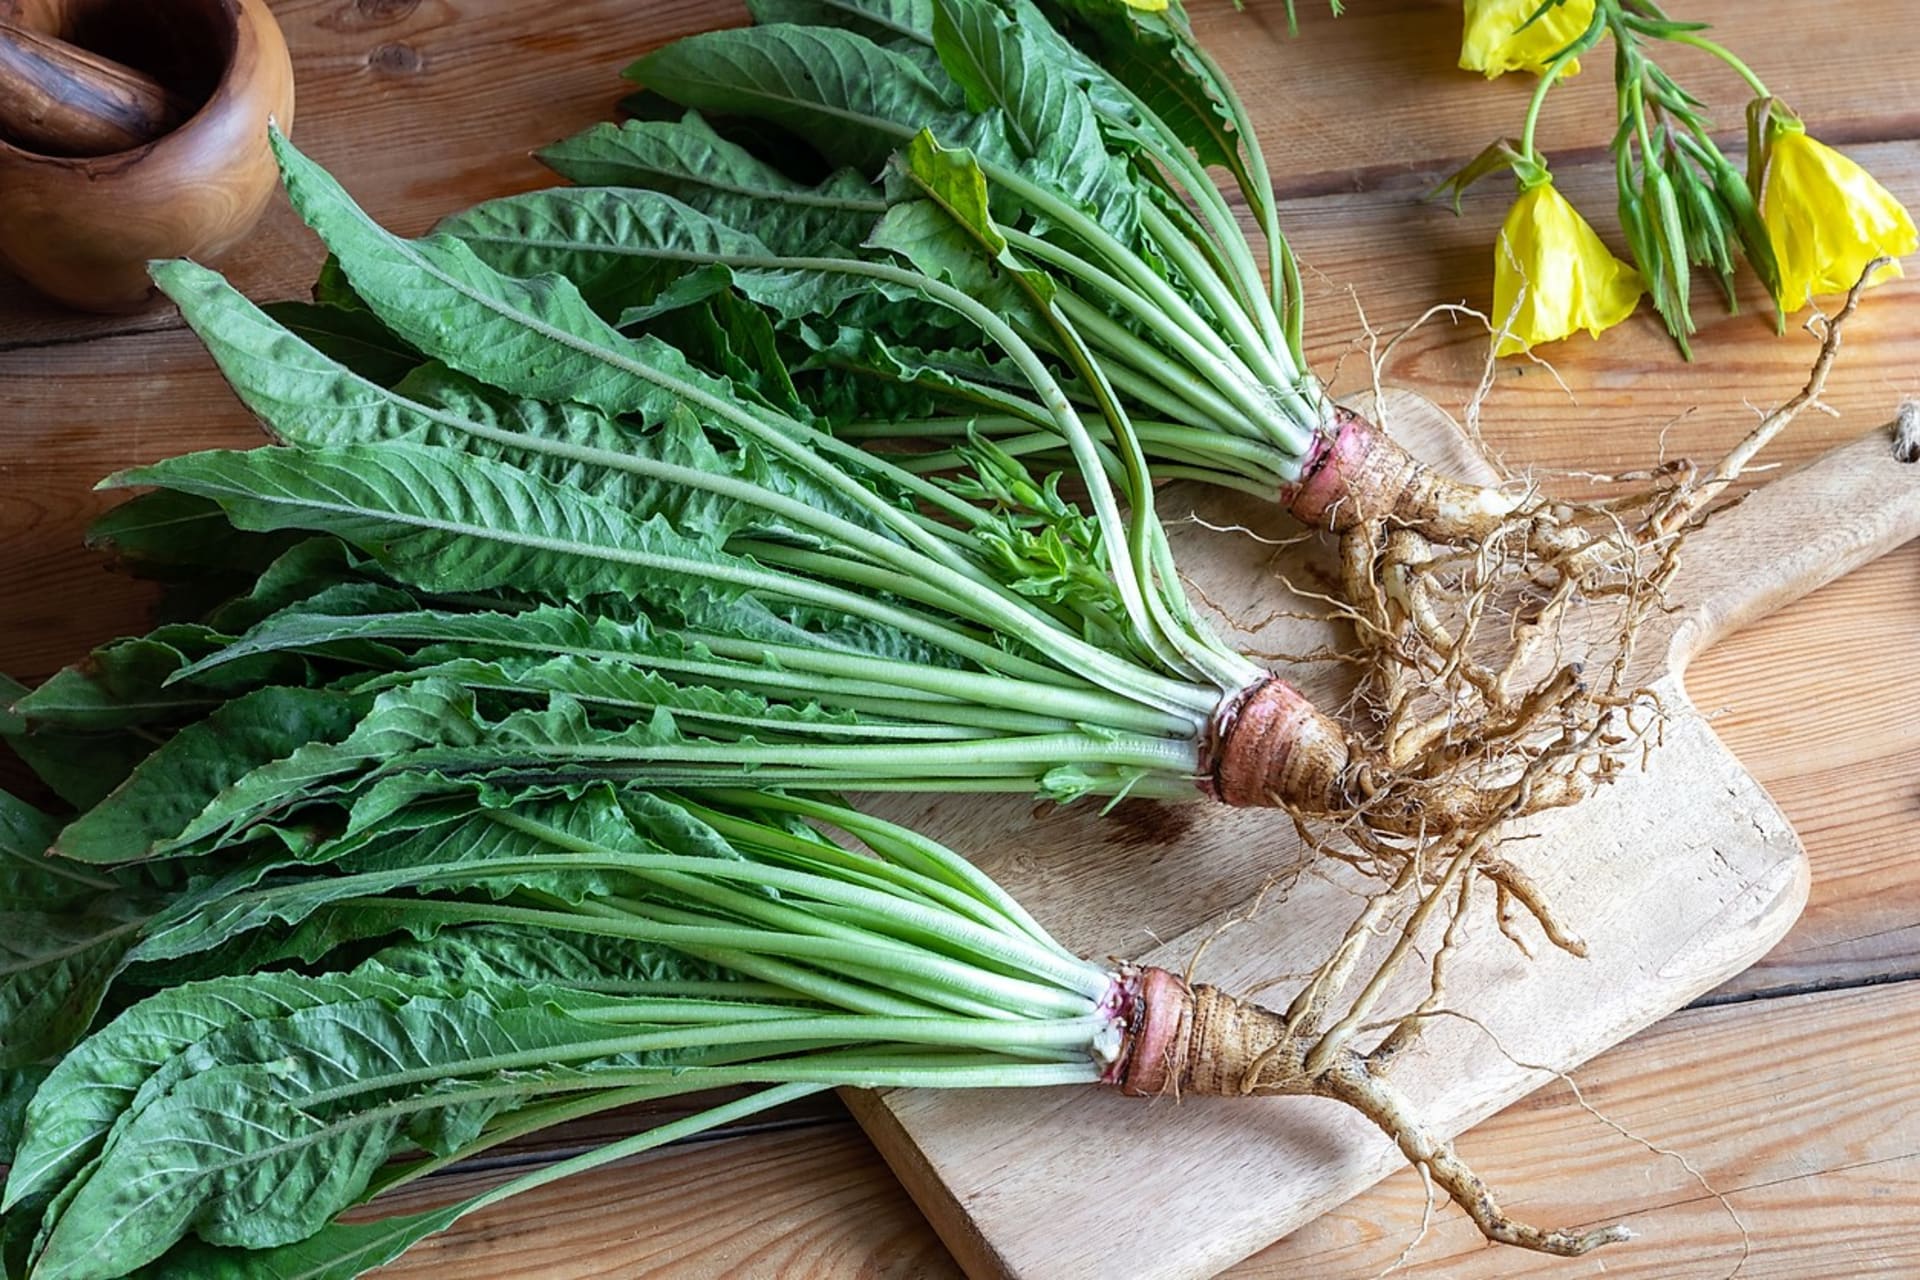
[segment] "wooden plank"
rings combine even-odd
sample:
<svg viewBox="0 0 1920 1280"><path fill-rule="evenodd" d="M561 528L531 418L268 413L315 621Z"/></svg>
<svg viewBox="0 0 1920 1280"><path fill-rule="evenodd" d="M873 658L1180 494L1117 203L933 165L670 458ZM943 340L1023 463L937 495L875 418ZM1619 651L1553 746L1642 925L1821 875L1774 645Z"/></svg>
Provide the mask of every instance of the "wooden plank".
<svg viewBox="0 0 1920 1280"><path fill-rule="evenodd" d="M1229 4L1201 0L1190 5L1199 37L1228 73L1258 121L1280 189L1288 195L1363 190L1391 179L1457 167L1498 138L1518 135L1535 80L1519 73L1490 83L1456 68L1462 10L1457 0L1369 0L1334 18L1325 0L1296 0L1302 35L1287 40L1283 0L1250 0L1242 14ZM1689 0L1668 10L1688 20L1712 23L1713 36L1745 59L1808 120L1816 135L1840 143L1920 136L1920 89L1905 66L1911 46L1911 10L1894 0L1849 5L1846 18L1787 35L1780 9L1748 0ZM1555 164L1595 157L1613 136L1615 109L1609 51L1583 63L1583 74L1550 93L1537 134L1539 146ZM1708 103L1710 115L1737 144L1750 94L1735 74L1709 56L1688 50L1656 45L1654 58Z"/></svg>
<svg viewBox="0 0 1920 1280"><path fill-rule="evenodd" d="M1920 983L1908 983L1679 1014L1576 1072L1581 1093L1600 1115L1585 1111L1565 1083L1551 1084L1526 1103L1476 1128L1463 1149L1519 1210L1578 1221L1625 1219L1643 1236L1584 1259L1549 1264L1484 1245L1469 1225L1441 1213L1395 1276L1452 1280L1526 1276L1642 1278L1729 1276L1744 1251L1739 1226L1687 1167L1724 1195L1745 1224L1752 1251L1738 1273L1747 1280L1817 1276L1912 1276L1920 1271L1920 1079L1912 1069L1912 1041L1887 1032L1920 1016ZM1357 1280L1379 1276L1417 1239L1425 1198L1416 1174L1392 1178L1230 1272L1238 1280ZM1672 1154L1656 1154L1613 1128L1615 1124Z"/></svg>
<svg viewBox="0 0 1920 1280"><path fill-rule="evenodd" d="M1920 805L1914 804L1914 779L1920 776L1920 688L1892 672L1920 630L1920 546L1909 546L1710 650L1688 675L1691 694L1730 748L1768 789L1800 832L1813 860L1813 886L1808 908L1791 933L1765 959L1715 993L1718 999L1758 991L1830 986L1920 972L1920 878L1914 875L1911 852L1920 846Z"/></svg>
<svg viewBox="0 0 1920 1280"><path fill-rule="evenodd" d="M1803 869L1784 819L1689 707L1673 674L1723 627L1763 613L1920 532L1920 470L1895 462L1887 437L1864 439L1761 491L1699 533L1669 594L1671 646L1657 626L1638 642L1667 721L1651 763L1577 806L1524 823L1524 837L1506 846L1592 951L1584 962L1554 952L1527 963L1490 927L1467 931L1449 968L1448 1003L1482 1019L1528 1063L1573 1065L1745 968L1785 932L1804 897ZM1104 1094L1033 1101L1004 1094L886 1093L852 1106L971 1275L1051 1277L1100 1276L1103 1259L1076 1247L1087 1238L1140 1255L1129 1274L1170 1278L1210 1274L1372 1182L1402 1157L1363 1120L1321 1103L1295 1099L1189 1100L1176 1114ZM1289 874L1305 858L1272 820L1250 830L1208 812L1181 835L1182 862L1241 868L1248 836L1262 842L1256 864L1284 885L1281 904L1191 923L1143 958L1238 992L1262 983L1278 1008L1338 941L1366 885L1319 860L1308 874ZM1396 1079L1435 1130L1452 1134L1539 1086L1539 1076L1487 1057L1474 1030L1432 1027L1417 1056L1396 1067ZM1131 884L1141 857L1129 848L1049 850L1044 867L1003 870L1001 881L1044 919L1072 915L1084 928L1102 921L1072 882L1101 874ZM1174 553L1211 599L1246 610L1273 601L1273 574L1303 579L1299 547L1276 551L1179 539ZM1003 815L944 801L921 807L921 824L966 849L1019 840ZM1138 912L1130 901L1114 905L1102 950L1131 954L1113 941ZM1415 406L1394 398L1377 416L1406 428L1417 424ZM1245 503L1210 510L1215 524L1254 518ZM1292 622L1281 648L1308 650L1314 638ZM1406 989L1383 1000L1376 1019L1412 1006ZM1158 1207L1152 1219L1132 1212L1136 1199ZM1797 525L1823 518L1817 539ZM1151 1147L1155 1158L1144 1166L1131 1153Z"/></svg>
<svg viewBox="0 0 1920 1280"><path fill-rule="evenodd" d="M856 1128L845 1120L830 1126L738 1136L683 1146L565 1181L474 1216L379 1272L383 1280L440 1280L455 1274L471 1280L585 1280L589 1277L780 1277L784 1280L943 1280L958 1274L938 1241ZM383 1202L408 1211L445 1204L503 1180L494 1174L438 1177Z"/></svg>

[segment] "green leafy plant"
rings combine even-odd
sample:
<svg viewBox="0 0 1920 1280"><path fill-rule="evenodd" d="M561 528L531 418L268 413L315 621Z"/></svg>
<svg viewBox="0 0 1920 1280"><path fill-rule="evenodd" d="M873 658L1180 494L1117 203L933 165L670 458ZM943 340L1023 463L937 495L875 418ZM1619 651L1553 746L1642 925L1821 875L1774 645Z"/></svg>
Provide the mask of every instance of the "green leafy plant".
<svg viewBox="0 0 1920 1280"><path fill-rule="evenodd" d="M1400 1137L1483 1222L1538 1248L1571 1253L1620 1234L1540 1232L1513 1222L1363 1056L1336 1046L1309 1072L1319 1030L1152 968L1092 964L1073 956L988 878L933 840L831 801L753 792L673 794L597 784L502 793L470 788L370 814L315 792L291 805L272 839L238 835L189 856L158 853L103 875L59 855L68 827L3 795L9 931L59 941L107 911L126 921L126 941L87 972L26 954L0 968L10 982L40 981L58 1000L0 1003L0 1157L8 1160L3 1251L8 1271L44 1280L108 1280L131 1275L352 1277L392 1259L416 1241L508 1196L828 1087L1006 1088L1103 1084L1140 1097L1178 1091L1339 1097ZM334 1219L348 1208L516 1138L599 1111L729 1084L759 1091L533 1172L442 1209L347 1225ZM283 769L326 741L282 742ZM1198 1008L1213 1032L1189 1035Z"/></svg>
<svg viewBox="0 0 1920 1280"><path fill-rule="evenodd" d="M185 735L140 769L201 816L181 841L251 828L294 794L429 792L441 779L607 777L657 784L978 790L1223 800L1345 821L1387 859L1411 856L1412 844L1578 798L1597 776L1585 749L1550 762L1479 739L1465 768L1450 738L1373 746L1312 709L1293 687L1220 642L1187 604L1154 511L1150 471L1121 414L1108 441L1093 437L1032 345L966 292L904 266L853 261L844 276L918 306L941 305L992 332L1071 444L1086 513L990 440L967 443L960 478L928 479L823 431L653 336L628 337L591 309L569 277L504 275L452 234L402 241L366 218L332 180L279 139L294 204L327 241L354 299L423 362L390 386L354 371L247 302L210 271L171 263L155 274L282 447L191 455L127 473L111 483L160 486L168 504L198 502L250 532L331 534L354 548L354 564L310 564L301 546L285 552L275 582L318 571L330 589L234 616L231 629L154 636L186 645L176 669L151 677L171 698L271 681L279 665L350 653L372 668L355 687L302 698L299 713L325 722L327 742L291 769L227 776L253 712L205 746ZM109 862L151 840L150 801L103 802L66 841L74 855ZM729 276L748 293L824 288L834 277L738 267ZM1612 711L1564 680L1543 705L1598 721ZM39 693L19 705L41 733L85 726ZM404 684L424 674L455 684L461 696L413 704ZM139 522L120 516L120 553L141 554ZM225 762L188 793L201 753ZM178 519L164 527L173 541L202 537Z"/></svg>
<svg viewBox="0 0 1920 1280"><path fill-rule="evenodd" d="M1179 5L1154 14L1099 0L861 0L755 8L757 26L693 36L645 56L627 72L646 88L627 103L635 119L596 127L544 150L544 160L579 186L490 201L442 224L485 262L513 275L563 274L604 321L641 334L725 296L755 303L787 368L780 381L823 428L924 476L972 467L982 439L1042 474L1057 466L1087 473L1090 441L1124 502L1147 504L1144 476L1192 479L1280 499L1298 518L1339 537L1340 605L1354 622L1370 707L1387 725L1366 767L1385 779L1441 736L1475 743L1534 732L1558 715L1540 711L1536 664L1578 601L1656 599L1683 530L1719 489L1676 483L1600 505L1553 501L1536 491L1462 484L1415 460L1358 415L1332 404L1306 365L1298 266L1280 228L1269 169L1244 106L1193 36ZM1639 615L1583 621L1583 665L1599 671L1630 651ZM1623 266L1579 223L1599 276L1573 293L1599 299L1594 318L1616 307ZM960 293L971 306L897 288L903 269ZM1557 227L1579 218L1545 189L1532 200ZM1497 641L1484 621L1519 612L1528 623ZM1250 208L1257 236L1242 232L1228 189ZM1542 257L1565 258L1559 238L1540 235ZM1543 748L1563 754L1583 730Z"/></svg>

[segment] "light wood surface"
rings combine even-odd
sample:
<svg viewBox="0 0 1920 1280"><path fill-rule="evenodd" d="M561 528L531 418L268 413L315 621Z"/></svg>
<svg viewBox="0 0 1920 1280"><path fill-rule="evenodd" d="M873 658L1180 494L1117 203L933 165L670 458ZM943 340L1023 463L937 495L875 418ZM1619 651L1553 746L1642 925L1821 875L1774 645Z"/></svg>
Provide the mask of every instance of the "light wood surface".
<svg viewBox="0 0 1920 1280"><path fill-rule="evenodd" d="M1562 921L1590 946L1584 961L1549 950L1527 962L1485 915L1467 931L1449 972L1447 1005L1474 1020L1435 1023L1392 1075L1438 1132L1456 1133L1746 968L1785 934L1806 899L1808 866L1787 821L1692 708L1680 678L1687 660L1721 635L1920 535L1920 467L1895 461L1888 431L1845 444L1801 471L1761 488L1698 534L1667 594L1667 613L1643 639L1644 674L1668 717L1651 764L1579 805L1525 824L1509 853L1540 885ZM893 1093L851 1096L851 1107L970 1275L1096 1279L1119 1264L1133 1278L1209 1276L1329 1210L1401 1163L1399 1152L1365 1120L1313 1099L1196 1100L1145 1105L1106 1093ZM1140 912L1125 898L1092 905L1080 884L1105 879L1136 886L1169 860L1195 875L1251 883L1248 899L1192 919L1159 912L1156 948L1140 958L1237 992L1310 971L1336 947L1369 885L1344 867L1315 863L1276 816L1208 809L1189 818L1172 851L1114 838L1124 827L1084 815L1075 830L1094 837L1038 849L998 874L1041 919L1070 918L1100 941L1088 953L1125 955ZM1275 581L1314 582L1324 547L1270 548L1189 528L1176 537L1175 555L1205 596L1231 617L1310 607L1275 592ZM1022 844L1024 813L944 800L915 806L916 822L964 850ZM1425 400L1393 392L1371 414L1422 455L1464 473L1466 443ZM1242 645L1308 653L1333 637L1314 624L1290 617L1239 637ZM1195 502L1213 527L1261 522L1258 504L1174 489L1167 503ZM1404 982L1379 1016L1410 1010L1422 994ZM1298 980L1271 987L1272 1007L1285 1008Z"/></svg>
<svg viewBox="0 0 1920 1280"><path fill-rule="evenodd" d="M1694 700L1801 832L1813 861L1810 906L1769 958L1720 993L1742 1001L1673 1016L1574 1073L1600 1111L1688 1160L1733 1199L1755 1242L1747 1276L1912 1275L1920 1232L1920 1090L1909 1065L1920 1048L1920 884L1910 854L1920 843L1920 689L1908 674L1920 610L1920 548L1908 547L1715 647L1689 673ZM1277 0L1258 0L1240 17L1222 0L1194 0L1205 36L1254 104L1286 195L1285 220L1312 272L1308 340L1322 369L1343 357L1341 388L1365 385L1364 338L1349 287L1384 340L1440 300L1488 304L1492 236L1509 196L1491 185L1470 195L1462 219L1414 201L1445 169L1516 126L1529 85L1516 78L1490 86L1450 69L1454 0L1369 0L1335 23L1303 1L1301 43L1281 39ZM557 10L483 0L278 0L302 91L301 138L392 226L416 233L449 208L543 180L524 151L604 114L621 91L616 70L650 43L739 17L732 0L584 0ZM679 1149L489 1212L394 1270L408 1276L945 1275L940 1247L867 1143L839 1119ZM201 445L249 443L253 428L170 312L111 318L73 316L0 282L0 667L42 676L87 644L138 627L146 589L109 573L79 547L79 533L100 504L89 485L110 469ZM1481 427L1509 463L1579 493L1565 469L1605 470L1722 448L1801 382L1813 345L1803 334L1776 339L1750 298L1738 318L1703 303L1696 364L1682 364L1645 313L1596 344L1578 339L1551 354L1564 385L1524 362L1503 366ZM1732 1270L1738 1237L1724 1211L1674 1163L1619 1138L1553 1084L1468 1134L1463 1148L1528 1214L1628 1212L1644 1238L1588 1263L1554 1264L1480 1246L1445 1214L1417 1256L1421 1275L1720 1276ZM1905 0L1855 0L1838 21L1789 5L1691 0L1686 13L1714 22L1830 140L1843 143L1912 207L1920 204L1920 79L1910 75L1912 14ZM1920 390L1914 282L1883 288L1858 320L1828 396L1839 417L1803 419L1776 454L1797 464L1884 419L1898 397ZM1250 1276L1374 1277L1418 1233L1419 1179L1399 1174L1235 1269ZM1603 66L1551 101L1542 133L1561 185L1606 225L1608 104ZM1479 379L1485 337L1470 326L1432 322L1393 348L1384 376L1458 411ZM319 252L279 201L225 264L253 297L291 296L311 277ZM1140 893L1143 918L1162 901L1211 898L1171 861ZM1738 111L1733 86L1696 58L1679 68ZM1178 825L1133 816L1132 839L1170 841ZM1079 815L1044 814L1042 841Z"/></svg>

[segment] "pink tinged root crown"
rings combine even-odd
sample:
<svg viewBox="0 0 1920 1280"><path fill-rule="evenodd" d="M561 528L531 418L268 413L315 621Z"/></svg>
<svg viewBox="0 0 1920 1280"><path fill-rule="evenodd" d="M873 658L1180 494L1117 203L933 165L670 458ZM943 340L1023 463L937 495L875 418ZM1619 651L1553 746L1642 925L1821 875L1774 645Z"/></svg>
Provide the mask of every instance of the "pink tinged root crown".
<svg viewBox="0 0 1920 1280"><path fill-rule="evenodd" d="M1243 691L1217 713L1210 738L1212 769L1202 788L1225 804L1241 807L1288 805L1312 812L1327 812L1337 805L1349 755L1344 733L1294 686L1276 677Z"/></svg>

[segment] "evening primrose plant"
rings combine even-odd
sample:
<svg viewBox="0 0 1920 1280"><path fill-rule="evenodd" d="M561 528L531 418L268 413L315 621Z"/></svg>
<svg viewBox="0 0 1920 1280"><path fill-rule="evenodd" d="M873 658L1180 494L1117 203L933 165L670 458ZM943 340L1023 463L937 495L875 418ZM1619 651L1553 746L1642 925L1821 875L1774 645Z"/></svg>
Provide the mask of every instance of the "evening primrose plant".
<svg viewBox="0 0 1920 1280"><path fill-rule="evenodd" d="M1899 259L1920 247L1920 236L1908 211L1866 170L1842 154L1808 136L1803 121L1776 99L1762 96L1752 106L1750 186L1758 198L1761 217L1779 265L1779 299L1787 311L1797 310L1819 297L1847 291L1875 258ZM1875 282L1902 274L1896 260L1875 273Z"/></svg>
<svg viewBox="0 0 1920 1280"><path fill-rule="evenodd" d="M1544 173L1513 204L1502 226L1495 256L1494 317L1498 333L1496 351L1501 356L1523 353L1536 344L1557 341L1583 330L1594 337L1630 316L1646 289L1637 270L1614 256L1594 230Z"/></svg>
<svg viewBox="0 0 1920 1280"><path fill-rule="evenodd" d="M1845 293L1872 259L1903 257L1920 244L1905 208L1858 165L1807 136L1802 120L1779 102L1751 66L1705 35L1706 24L1674 20L1651 0L1546 0L1542 3L1469 3L1460 65L1494 76L1508 70L1532 70L1540 75L1518 140L1497 143L1448 181L1454 192L1503 168L1519 178L1524 206L1550 204L1552 198L1536 195L1548 165L1535 140L1541 108L1554 85L1577 71L1579 59L1610 39L1614 45L1617 123L1613 142L1620 226L1646 291L1683 354L1691 355L1693 269L1704 266L1714 277L1730 310L1734 308L1737 260L1744 259L1768 290L1780 320L1819 297ZM1511 307L1523 274L1543 296L1530 305L1522 301L1498 353L1512 354L1584 329L1594 333L1627 318L1626 277L1610 267L1572 210L1554 210L1558 230L1534 256L1513 251L1513 225L1536 214L1516 207L1495 256L1496 311ZM1662 43L1701 51L1729 65L1756 95L1748 111L1748 165L1744 175L1713 138L1704 102L1674 79L1651 54ZM1590 282L1588 292L1561 288L1569 278ZM1597 307L1588 293L1605 295L1611 305ZM1569 260L1556 268L1546 260L1555 254ZM1899 273L1894 263L1878 279Z"/></svg>
<svg viewBox="0 0 1920 1280"><path fill-rule="evenodd" d="M1543 73L1559 52L1587 31L1594 15L1594 0L1570 0L1558 5L1540 5L1537 0L1464 0L1465 17L1459 62L1461 69L1481 72L1490 80L1512 71ZM1578 60L1571 60L1558 72L1563 78L1579 73Z"/></svg>

